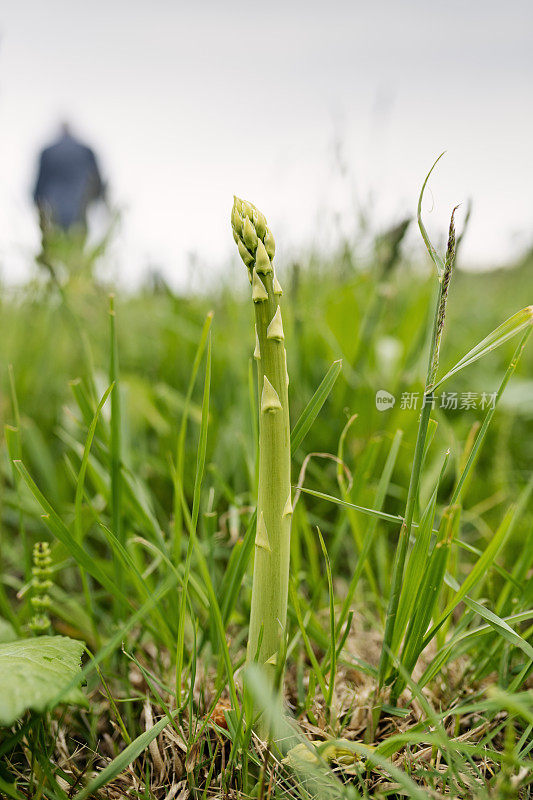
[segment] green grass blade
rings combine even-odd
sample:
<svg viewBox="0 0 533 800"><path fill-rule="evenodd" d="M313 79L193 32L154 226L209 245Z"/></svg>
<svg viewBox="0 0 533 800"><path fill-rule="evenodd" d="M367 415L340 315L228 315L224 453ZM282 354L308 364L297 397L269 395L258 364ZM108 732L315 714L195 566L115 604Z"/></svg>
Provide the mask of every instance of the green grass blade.
<svg viewBox="0 0 533 800"><path fill-rule="evenodd" d="M432 245L422 220L422 204L424 192L429 179L434 169L439 161L444 155L446 153L442 152L433 164L424 181L419 197L417 211L417 219L419 228L423 239L429 254L436 268L438 277L440 278L444 271L444 264L443 260Z"/></svg>
<svg viewBox="0 0 533 800"><path fill-rule="evenodd" d="M508 625L508 623L488 608L478 602L466 597L465 602L469 607L484 619L504 638L509 642L523 651L528 658L533 660L533 647L521 636Z"/></svg>
<svg viewBox="0 0 533 800"><path fill-rule="evenodd" d="M20 428L21 422L19 406L16 388L14 369L12 364L8 364L8 370L10 389L11 400L12 404L15 427Z"/></svg>
<svg viewBox="0 0 533 800"><path fill-rule="evenodd" d="M207 342L206 371L202 407L202 413L199 442L198 447L194 489L193 498L193 508L191 518L191 522L192 528L196 529L197 527L200 504L201 489L204 476L209 416L209 407L211 380L211 335L209 334Z"/></svg>
<svg viewBox="0 0 533 800"><path fill-rule="evenodd" d="M459 589L451 599L437 622L424 639L424 648L449 615L474 586L485 576L503 545L512 532L518 520L526 507L533 489L533 476L522 493L517 503L509 508L502 522L475 565Z"/></svg>
<svg viewBox="0 0 533 800"><path fill-rule="evenodd" d="M14 800L26 800L27 796L26 794L23 794L18 791L14 783L9 783L0 775L0 790L4 792L6 797L12 798Z"/></svg>
<svg viewBox="0 0 533 800"><path fill-rule="evenodd" d="M321 531L317 527L317 531L319 538L321 547L325 562L328 585L329 607L330 639L329 666L330 673L327 694L325 698L326 702L326 706L329 710L332 702L336 675L336 657L337 653L336 640L335 609L335 601L332 574L330 561Z"/></svg>
<svg viewBox="0 0 533 800"><path fill-rule="evenodd" d="M119 594L123 596L116 584L97 564L95 560L88 554L76 540L41 492L33 480L25 466L21 461L15 461L14 464L30 491L45 513L44 520L54 534L58 538L71 554L78 565L82 567L115 597Z"/></svg>
<svg viewBox="0 0 533 800"><path fill-rule="evenodd" d="M328 696L328 691L326 681L321 667L317 659L310 641L302 615L296 590L292 579L289 580L289 595L291 600L291 604L296 616L297 621L302 637L307 654L317 679L325 701Z"/></svg>
<svg viewBox="0 0 533 800"><path fill-rule="evenodd" d="M88 783L88 785L74 796L74 800L84 800L95 796L95 793L123 772L126 767L128 766L145 751L153 740L170 724L177 715L178 710L171 712L171 717L165 716L152 727L141 734Z"/></svg>
<svg viewBox="0 0 533 800"><path fill-rule="evenodd" d="M478 639L491 634L494 630L493 624L485 624L466 631L462 630L455 634L436 654L429 665L425 669L418 683L421 688L434 679L439 673L447 662L457 658L472 647L476 645ZM506 625L510 627L511 624L520 624L533 619L533 609L519 614L513 615L500 620Z"/></svg>
<svg viewBox="0 0 533 800"><path fill-rule="evenodd" d="M133 612L129 618L99 651L95 657L90 654L90 660L73 679L53 700L53 706L58 705L66 694L79 685L103 662L121 645L127 634L147 616L154 607L165 597L168 592L174 588L178 581L177 575L171 574L158 590L152 593L143 605Z"/></svg>
<svg viewBox="0 0 533 800"><path fill-rule="evenodd" d="M140 572L133 558L126 548L117 538L110 529L105 526L102 522L98 520L98 525L103 532L113 552L114 560L119 560L121 564L122 568L126 567L128 571L128 575L131 581L136 587L139 597L145 600L152 594L152 589ZM166 631L167 646L170 646L174 640L174 632L162 613L157 610L158 630L162 633Z"/></svg>
<svg viewBox="0 0 533 800"><path fill-rule="evenodd" d="M210 311L206 316L202 329L199 343L195 355L185 399L176 448L176 459L174 485L173 513L174 517L173 532L173 551L175 560L179 560L181 556L181 542L183 521L181 495L183 483L185 452L185 440L193 392L198 372L206 345L213 318L214 312Z"/></svg>
<svg viewBox="0 0 533 800"><path fill-rule="evenodd" d="M517 334L530 328L533 324L533 306L528 306L515 314L499 326L493 331L471 350L459 361L435 384L434 389L441 385L444 381L491 352Z"/></svg>
<svg viewBox="0 0 533 800"><path fill-rule="evenodd" d="M69 381L69 386L77 406L81 414L81 418L86 425L90 426L94 413L93 405L85 388L81 378L76 378L76 379Z"/></svg>
<svg viewBox="0 0 533 800"><path fill-rule="evenodd" d="M465 483L470 473L478 455L487 433L488 428L491 422L500 399L509 381L517 366L528 339L531 333L531 327L524 334L518 346L515 351L498 389L495 398L494 406L488 410L470 453L466 464L458 481L454 490L450 504L455 505L459 500L462 494Z"/></svg>
<svg viewBox="0 0 533 800"><path fill-rule="evenodd" d="M221 610L224 623L226 625L235 606L242 581L251 557L254 547L257 512L254 511L249 522L243 539L234 546L232 554L222 581L219 595L221 599Z"/></svg>
<svg viewBox="0 0 533 800"><path fill-rule="evenodd" d="M204 582L204 587L209 599L211 615L213 615L215 628L218 635L223 660L226 671L228 681L229 693L234 707L237 711L239 707L234 678L234 672L226 638L226 634L220 607L206 561L199 542L195 537L195 553L202 578Z"/></svg>
<svg viewBox="0 0 533 800"><path fill-rule="evenodd" d="M375 498L376 514L371 520L367 528L362 550L361 550L356 568L350 582L337 624L337 636L341 635L340 631L348 615L353 598L374 538L380 516L379 515L387 493L401 444L403 434L402 430L397 430L390 448L384 468L380 478ZM395 523L400 521L399 517L394 519Z"/></svg>
<svg viewBox="0 0 533 800"><path fill-rule="evenodd" d="M388 774L401 788L402 795L404 795L412 800L428 800L428 795L426 791L418 786L409 776L408 774L382 755L379 751L362 743L346 740L334 740L329 740L318 748L319 752L329 746L334 746L338 743L339 749L352 751L358 756L366 761L369 765L375 765Z"/></svg>
<svg viewBox="0 0 533 800"><path fill-rule="evenodd" d="M109 298L110 348L109 382L112 386L111 401L110 471L111 489L111 512L113 533L120 542L124 544L124 533L122 529L122 512L121 508L122 502L121 471L121 410L120 395L118 349L115 306L113 293ZM117 585L122 592L124 588L124 578L121 563L117 560L115 564Z"/></svg>
<svg viewBox="0 0 533 800"><path fill-rule="evenodd" d="M305 408L298 420L291 431L291 453L294 454L302 442L320 411L331 391L334 385L336 380L342 369L342 360L337 360L332 363L325 376Z"/></svg>
<svg viewBox="0 0 533 800"><path fill-rule="evenodd" d="M325 500L332 503L349 509L353 509L361 513L374 518L378 520L382 520L396 524L403 522L403 518L398 515L392 515L382 511L361 506L349 502L325 493L303 487L296 487L301 492L314 497Z"/></svg>
<svg viewBox="0 0 533 800"><path fill-rule="evenodd" d="M133 541L156 554L157 557L164 561L171 572L174 572L179 582L183 585L184 579L184 564L174 565L167 552L163 550L155 543L141 537L135 537ZM208 598L196 575L192 572L189 576L189 584L193 589L200 603L206 611L210 608Z"/></svg>
<svg viewBox="0 0 533 800"><path fill-rule="evenodd" d="M17 492L20 479L19 474L14 464L15 460L20 460L21 456L21 440L19 427L4 425L5 440L8 456L11 463L13 483ZM26 582L29 582L31 575L31 558L28 546L24 521L24 514L21 506L18 517L19 529L23 550L25 570L24 575ZM21 632L21 626L12 608L5 590L3 582L0 579L0 611L3 616L10 621L19 635ZM1 557L1 546L0 548L0 572L3 572L3 565ZM0 530L0 544L4 534Z"/></svg>
<svg viewBox="0 0 533 800"><path fill-rule="evenodd" d="M86 473L92 444L97 424L103 407L113 389L112 383L104 393L99 403L91 421L87 435L77 481L75 499L75 533L77 541L81 543L82 537L82 519L81 515Z"/></svg>
<svg viewBox="0 0 533 800"><path fill-rule="evenodd" d="M77 541L81 544L83 538L82 515L82 505L85 483L85 478L92 444L95 432L100 416L101 411L113 388L112 383L105 392L101 400L91 421L87 435L80 467L76 482L74 527L74 534ZM98 637L98 628L95 617L93 600L89 583L85 571L80 569L81 578L82 582L85 601L92 625L94 635L97 640Z"/></svg>
<svg viewBox="0 0 533 800"><path fill-rule="evenodd" d="M397 651L416 603L420 600L419 593L427 560L435 516L438 491L448 463L449 451L446 452L442 467L434 489L420 522L414 546L407 565L398 607L397 616L391 650L395 655Z"/></svg>
<svg viewBox="0 0 533 800"><path fill-rule="evenodd" d="M184 641L186 614L188 601L188 584L192 557L194 550L198 552L197 543L197 527L200 504L201 489L204 475L209 417L209 404L211 380L211 336L208 332L207 339L206 372L205 374L200 434L197 452L197 459L193 500L193 508L191 517L186 516L189 532L189 539L184 570L184 576L178 616L178 632L176 646L176 698L179 705L181 704L182 680L182 675L184 659Z"/></svg>
<svg viewBox="0 0 533 800"><path fill-rule="evenodd" d="M19 485L19 475L13 464L15 459L22 459L22 430L20 412L18 399L13 365L9 363L8 368L10 391L14 422L13 426L5 426L5 435L8 451L10 458L14 485L18 492ZM26 583L31 579L32 557L25 524L24 513L21 506L19 511L18 520L19 531L23 544L25 575Z"/></svg>
<svg viewBox="0 0 533 800"><path fill-rule="evenodd" d="M420 585L419 594L410 619L403 646L400 661L403 669L410 675L423 648L423 638L432 617L436 603L444 581L452 541L454 540L459 525L460 517L457 508L448 508L441 522L441 530L437 541L433 548ZM402 677L397 677L393 690L393 697L395 702L406 683Z"/></svg>

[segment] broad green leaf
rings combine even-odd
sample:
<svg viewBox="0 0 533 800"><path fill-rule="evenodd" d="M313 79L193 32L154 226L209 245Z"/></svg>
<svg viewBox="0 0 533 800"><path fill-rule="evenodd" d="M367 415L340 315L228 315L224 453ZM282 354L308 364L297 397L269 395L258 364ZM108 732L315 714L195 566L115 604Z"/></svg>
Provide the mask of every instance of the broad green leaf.
<svg viewBox="0 0 533 800"><path fill-rule="evenodd" d="M85 647L83 642L62 636L42 636L23 640L18 640L0 645L0 726L11 726L25 711L30 710L41 713L48 709L59 692L81 669L81 656ZM68 693L64 700L70 703L80 703L85 702L84 696L78 689Z"/></svg>
<svg viewBox="0 0 533 800"><path fill-rule="evenodd" d="M3 643L11 642L17 639L17 635L14 629L10 623L2 618L0 618L0 644Z"/></svg>

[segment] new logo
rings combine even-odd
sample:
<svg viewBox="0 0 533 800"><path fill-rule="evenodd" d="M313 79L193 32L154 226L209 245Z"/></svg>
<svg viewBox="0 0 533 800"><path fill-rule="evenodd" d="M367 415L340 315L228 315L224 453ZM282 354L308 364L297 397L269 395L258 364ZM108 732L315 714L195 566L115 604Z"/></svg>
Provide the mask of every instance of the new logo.
<svg viewBox="0 0 533 800"><path fill-rule="evenodd" d="M384 411L388 409L393 407L395 403L395 397L391 394L385 390L377 390L375 398L376 408L380 411Z"/></svg>

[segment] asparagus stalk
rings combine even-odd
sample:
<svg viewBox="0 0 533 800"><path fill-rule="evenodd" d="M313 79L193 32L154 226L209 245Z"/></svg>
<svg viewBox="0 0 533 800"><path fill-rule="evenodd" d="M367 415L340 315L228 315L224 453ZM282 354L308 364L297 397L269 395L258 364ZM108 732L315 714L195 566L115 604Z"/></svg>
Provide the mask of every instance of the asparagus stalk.
<svg viewBox="0 0 533 800"><path fill-rule="evenodd" d="M282 291L272 264L275 251L275 243L264 216L250 203L235 198L231 218L234 238L243 261L248 269L255 315L255 358L257 363L259 394L259 468L257 517L251 611L247 659L266 665L269 679L274 681L280 653L286 625L292 508L290 478L290 436L288 394L288 378L280 302Z"/></svg>

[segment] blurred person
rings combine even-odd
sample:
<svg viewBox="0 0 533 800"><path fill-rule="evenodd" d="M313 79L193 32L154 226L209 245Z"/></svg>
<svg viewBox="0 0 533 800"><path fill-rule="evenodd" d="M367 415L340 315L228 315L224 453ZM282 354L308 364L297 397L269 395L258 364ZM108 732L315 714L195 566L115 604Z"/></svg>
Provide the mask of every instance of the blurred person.
<svg viewBox="0 0 533 800"><path fill-rule="evenodd" d="M59 246L62 252L70 250L69 245L74 245L75 250L82 251L87 233L87 210L92 203L105 198L105 187L102 180L96 157L92 149L74 137L68 124L63 122L58 139L40 153L38 174L33 194L33 198L39 214L42 237L42 251L38 260L51 268L50 258Z"/></svg>

